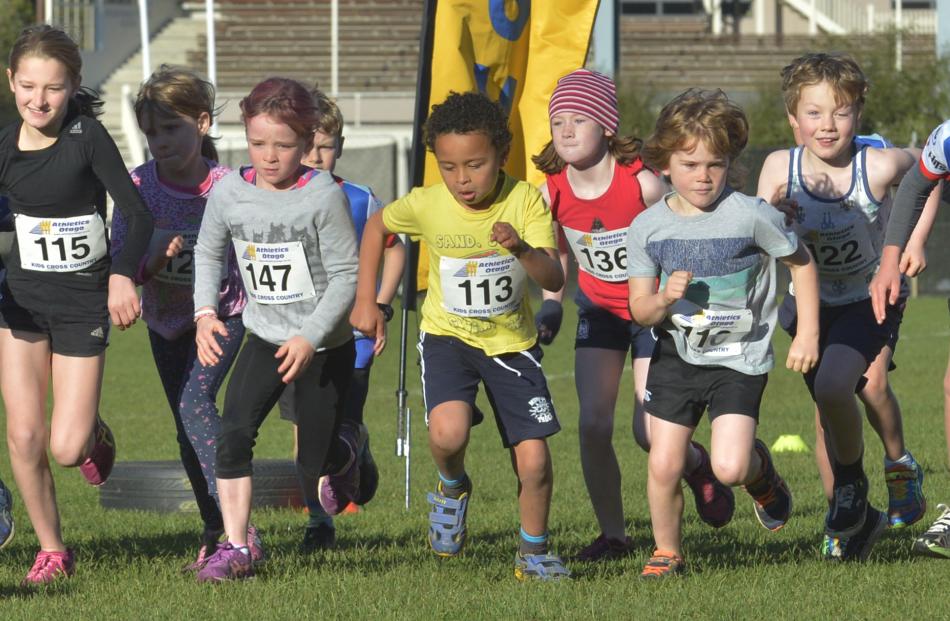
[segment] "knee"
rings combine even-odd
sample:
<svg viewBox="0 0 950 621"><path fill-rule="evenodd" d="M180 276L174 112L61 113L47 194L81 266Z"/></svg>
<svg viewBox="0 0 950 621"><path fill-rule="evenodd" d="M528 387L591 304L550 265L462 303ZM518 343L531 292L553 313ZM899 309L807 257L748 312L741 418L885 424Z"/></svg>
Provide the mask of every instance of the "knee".
<svg viewBox="0 0 950 621"><path fill-rule="evenodd" d="M86 441L78 442L73 438L66 438L54 436L50 441L50 452L55 461L61 466L66 467L73 467L78 466L84 462L86 458Z"/></svg>
<svg viewBox="0 0 950 621"><path fill-rule="evenodd" d="M216 472L223 478L232 478L244 476L250 474L254 442L254 433L249 433L244 430L223 431L217 438L216 455Z"/></svg>
<svg viewBox="0 0 950 621"><path fill-rule="evenodd" d="M460 424L457 420L437 418L431 421L428 429L429 441L431 447L444 452L454 453L462 449L466 445L468 434L468 429L466 425Z"/></svg>
<svg viewBox="0 0 950 621"><path fill-rule="evenodd" d="M519 480L522 486L530 489L549 486L553 483L553 470L549 459L546 454L539 454L518 458L518 463L517 472Z"/></svg>
<svg viewBox="0 0 950 621"><path fill-rule="evenodd" d="M748 480L749 464L749 460L748 456L744 457L733 455L722 456L720 455L715 455L711 457L711 463L714 475L723 484L729 486L735 486L744 484Z"/></svg>
<svg viewBox="0 0 950 621"><path fill-rule="evenodd" d="M579 425L579 436L582 445L587 446L599 447L608 444L612 441L613 425L613 421L611 416L603 416L596 412L589 411L581 414Z"/></svg>
<svg viewBox="0 0 950 621"><path fill-rule="evenodd" d="M889 385L886 375L876 374L869 374L866 378L866 382L862 390L862 395L864 399L873 403L878 403L887 399L889 395Z"/></svg>
<svg viewBox="0 0 950 621"><path fill-rule="evenodd" d="M815 400L821 410L834 409L845 407L854 401L854 390L856 383L850 382L846 379L829 372L820 372L815 380L814 391Z"/></svg>
<svg viewBox="0 0 950 621"><path fill-rule="evenodd" d="M26 428L14 429L13 426L8 424L7 433L7 443L11 456L15 456L19 459L31 462L35 461L46 452L46 432L45 428Z"/></svg>
<svg viewBox="0 0 950 621"><path fill-rule="evenodd" d="M678 485L684 471L685 463L681 460L672 458L669 454L651 450L649 454L648 463L648 470L650 478L655 482L662 485Z"/></svg>

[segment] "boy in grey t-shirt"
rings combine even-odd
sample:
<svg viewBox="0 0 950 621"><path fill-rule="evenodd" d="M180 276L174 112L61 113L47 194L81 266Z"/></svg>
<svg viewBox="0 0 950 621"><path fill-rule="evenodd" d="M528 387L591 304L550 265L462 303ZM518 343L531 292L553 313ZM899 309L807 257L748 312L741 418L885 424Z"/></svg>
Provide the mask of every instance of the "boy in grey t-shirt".
<svg viewBox="0 0 950 621"><path fill-rule="evenodd" d="M643 160L668 176L675 191L640 215L629 228L627 251L631 314L639 324L661 327L647 382L645 408L651 416L648 492L656 550L642 572L642 577L661 577L685 571L681 548L682 492L680 483L690 439L704 411L708 408L712 431L712 463L715 476L726 485L743 487L752 496L756 518L772 532L784 526L791 513L792 497L785 483L776 472L766 445L755 438L760 402L773 361L770 339L776 320L774 258L780 258L791 270L799 307L800 330L790 348L787 367L803 373L813 367L818 358L818 278L809 253L783 225L783 217L764 202L727 189L730 168L748 141L748 124L743 112L720 91L688 90L667 104L661 112L654 132L644 145Z"/></svg>

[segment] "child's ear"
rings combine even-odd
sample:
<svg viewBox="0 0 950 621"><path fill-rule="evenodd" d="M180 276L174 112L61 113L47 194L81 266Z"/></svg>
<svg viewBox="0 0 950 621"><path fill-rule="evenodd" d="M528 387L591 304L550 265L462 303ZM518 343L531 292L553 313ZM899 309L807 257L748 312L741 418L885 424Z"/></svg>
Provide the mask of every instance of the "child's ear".
<svg viewBox="0 0 950 621"><path fill-rule="evenodd" d="M206 112L202 112L197 119L197 128L200 135L203 136L207 135L211 125L211 119L210 114Z"/></svg>
<svg viewBox="0 0 950 621"><path fill-rule="evenodd" d="M500 168L502 168L506 165L510 152L510 146L506 146L504 150L500 155Z"/></svg>

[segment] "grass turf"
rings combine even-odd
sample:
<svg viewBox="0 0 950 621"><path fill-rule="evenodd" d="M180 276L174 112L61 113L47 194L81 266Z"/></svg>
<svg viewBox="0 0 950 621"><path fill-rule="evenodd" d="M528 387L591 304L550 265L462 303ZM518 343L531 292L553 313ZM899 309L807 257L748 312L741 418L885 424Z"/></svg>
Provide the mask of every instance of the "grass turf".
<svg viewBox="0 0 950 621"><path fill-rule="evenodd" d="M54 467L65 537L78 554L76 577L44 590L18 588L38 546L12 479L6 447L0 447L0 476L14 489L18 534L0 554L0 619L313 618L630 618L643 615L669 618L886 619L913 616L938 618L950 614L950 563L910 556L911 540L936 517L936 503L950 500L942 417L941 381L947 358L947 303L941 298L921 298L909 303L891 381L903 407L907 445L926 469L925 489L931 506L924 520L909 529L886 533L866 564L832 565L818 559L824 502L812 454L777 453L776 464L795 494L795 512L788 526L774 535L757 525L748 497L737 490L737 512L732 524L716 532L699 522L687 491L684 541L691 572L687 578L645 584L637 577L652 548L645 488L646 457L634 444L631 432L632 374L626 372L617 411L615 443L621 464L628 530L637 545L634 555L606 565L571 565L577 579L561 584L520 584L513 579L513 557L517 542L516 481L491 420L474 429L466 465L476 487L469 515L470 540L461 558L440 560L427 549L425 492L435 483L435 471L427 450L415 350L410 348L409 388L413 418L412 507L403 511L403 462L393 455L397 350L395 339L374 369L366 413L381 474L380 492L362 513L337 518L338 549L303 558L296 552L306 515L290 509L254 512L270 556L258 578L243 584L201 585L178 570L195 557L201 525L196 514L165 515L100 509L97 492L85 484L77 471ZM114 335L107 359L102 412L116 434L120 460L178 459L174 428L150 355L144 325ZM579 465L572 345L576 317L569 307L559 339L546 352L544 365L564 431L551 439L556 475L550 528L557 553L573 554L598 534ZM770 444L781 434L799 434L813 448L812 407L801 379L782 367L789 339L779 331L775 338L778 367L771 375L761 415L760 436ZM292 429L273 414L263 426L256 450L257 457L288 457ZM876 506L886 506L881 446L868 426L866 462ZM703 420L696 437L708 441L709 425Z"/></svg>

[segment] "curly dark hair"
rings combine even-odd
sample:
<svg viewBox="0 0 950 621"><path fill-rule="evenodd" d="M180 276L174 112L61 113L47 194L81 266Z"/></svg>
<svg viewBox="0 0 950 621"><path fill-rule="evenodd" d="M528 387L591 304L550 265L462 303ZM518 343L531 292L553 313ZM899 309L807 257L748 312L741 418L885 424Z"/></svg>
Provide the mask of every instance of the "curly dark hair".
<svg viewBox="0 0 950 621"><path fill-rule="evenodd" d="M483 94L475 92L459 93L452 91L443 103L433 105L429 116L424 125L425 142L427 149L434 152L435 141L438 136L451 133L464 134L480 132L486 134L497 151L502 154L507 153L513 136L508 128L507 115L501 106Z"/></svg>

